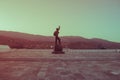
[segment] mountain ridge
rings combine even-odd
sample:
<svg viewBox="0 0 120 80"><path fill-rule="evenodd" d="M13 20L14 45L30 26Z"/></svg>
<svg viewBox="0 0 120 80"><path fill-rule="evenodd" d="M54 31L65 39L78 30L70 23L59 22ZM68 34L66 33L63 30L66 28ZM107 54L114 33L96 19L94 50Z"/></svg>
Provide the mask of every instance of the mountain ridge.
<svg viewBox="0 0 120 80"><path fill-rule="evenodd" d="M51 48L51 46L54 46L54 38L53 36L49 36L37 35L25 33L10 31L0 31L0 44L7 45L8 45L12 48L33 48L31 49L38 48ZM88 39L83 37L77 36L62 36L61 38L63 47L65 47L75 49L120 49L120 43L118 42L114 42L102 39L96 38Z"/></svg>

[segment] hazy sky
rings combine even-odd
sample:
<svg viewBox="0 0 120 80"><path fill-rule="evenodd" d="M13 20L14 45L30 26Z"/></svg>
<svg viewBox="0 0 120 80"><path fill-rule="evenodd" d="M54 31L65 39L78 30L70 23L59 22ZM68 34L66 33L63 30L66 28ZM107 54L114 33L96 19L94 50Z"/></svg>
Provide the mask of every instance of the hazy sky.
<svg viewBox="0 0 120 80"><path fill-rule="evenodd" d="M0 30L15 31L33 34L38 34L42 35L51 36L53 35L53 32L58 25L62 26L61 27L60 36L81 36L87 38L98 38L107 39L107 40L120 42L120 0L0 0Z"/></svg>

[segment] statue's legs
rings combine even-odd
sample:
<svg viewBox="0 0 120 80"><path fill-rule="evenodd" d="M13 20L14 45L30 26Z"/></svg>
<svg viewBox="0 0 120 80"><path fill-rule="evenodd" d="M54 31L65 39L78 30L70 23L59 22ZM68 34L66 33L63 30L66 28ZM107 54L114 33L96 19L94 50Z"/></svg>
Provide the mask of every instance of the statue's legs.
<svg viewBox="0 0 120 80"><path fill-rule="evenodd" d="M55 46L54 50L57 51L62 51L61 40L59 37L55 37Z"/></svg>
<svg viewBox="0 0 120 80"><path fill-rule="evenodd" d="M55 45L61 45L61 39L59 37L55 37Z"/></svg>
<svg viewBox="0 0 120 80"><path fill-rule="evenodd" d="M57 44L57 37L55 37L55 47Z"/></svg>
<svg viewBox="0 0 120 80"><path fill-rule="evenodd" d="M58 37L57 39L59 43L60 46L61 44L61 39Z"/></svg>

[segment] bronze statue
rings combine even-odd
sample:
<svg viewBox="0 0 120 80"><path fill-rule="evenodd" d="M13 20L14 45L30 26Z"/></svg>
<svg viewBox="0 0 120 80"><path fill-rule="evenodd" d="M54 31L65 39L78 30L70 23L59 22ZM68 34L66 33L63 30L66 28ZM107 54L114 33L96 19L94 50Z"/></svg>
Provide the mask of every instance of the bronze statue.
<svg viewBox="0 0 120 80"><path fill-rule="evenodd" d="M55 44L53 53L57 54L60 53L65 53L61 50L63 50L61 43L61 38L60 40L59 34L60 26L57 28L56 29L53 34L55 38Z"/></svg>
<svg viewBox="0 0 120 80"><path fill-rule="evenodd" d="M56 27L56 31L54 32L55 40L55 44L57 45L61 45L61 38L60 40L59 35L60 25L57 29Z"/></svg>

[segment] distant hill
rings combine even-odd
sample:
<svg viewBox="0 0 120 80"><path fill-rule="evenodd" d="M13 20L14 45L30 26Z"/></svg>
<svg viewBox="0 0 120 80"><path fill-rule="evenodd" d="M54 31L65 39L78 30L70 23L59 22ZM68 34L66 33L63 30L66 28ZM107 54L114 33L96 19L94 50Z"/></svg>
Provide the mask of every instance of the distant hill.
<svg viewBox="0 0 120 80"><path fill-rule="evenodd" d="M4 31L0 31L0 44L3 45L8 45L12 48L15 48L20 49L18 48L22 49L20 48L35 49L46 49L46 48L48 49L53 47L54 45L54 37L50 36L35 35L31 34L22 33L18 32ZM120 49L120 43L108 41L109 40L97 39L99 38L88 39L78 36L63 36L65 37L61 37L63 47L74 49Z"/></svg>

